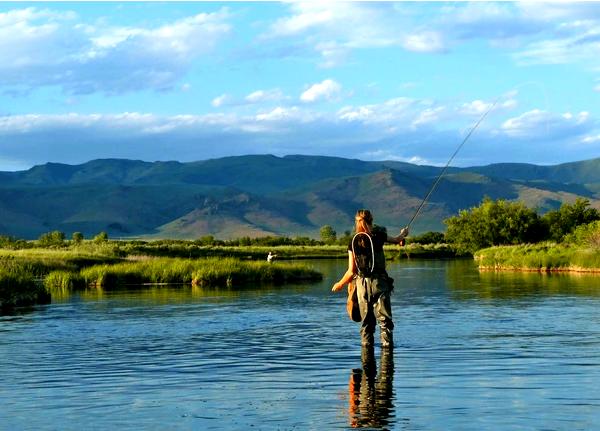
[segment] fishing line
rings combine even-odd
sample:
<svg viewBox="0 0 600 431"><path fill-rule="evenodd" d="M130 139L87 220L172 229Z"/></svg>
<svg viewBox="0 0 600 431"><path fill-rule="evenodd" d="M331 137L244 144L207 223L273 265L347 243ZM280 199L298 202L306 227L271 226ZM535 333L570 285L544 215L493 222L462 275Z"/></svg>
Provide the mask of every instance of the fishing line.
<svg viewBox="0 0 600 431"><path fill-rule="evenodd" d="M456 149L435 181L431 187L429 191L419 206L409 222L405 228L409 228L420 212L424 205L427 201L435 189L437 185L447 170L451 162L481 123L486 117L489 113L496 105L502 96L498 97L479 119L475 125L473 126L460 144Z"/></svg>

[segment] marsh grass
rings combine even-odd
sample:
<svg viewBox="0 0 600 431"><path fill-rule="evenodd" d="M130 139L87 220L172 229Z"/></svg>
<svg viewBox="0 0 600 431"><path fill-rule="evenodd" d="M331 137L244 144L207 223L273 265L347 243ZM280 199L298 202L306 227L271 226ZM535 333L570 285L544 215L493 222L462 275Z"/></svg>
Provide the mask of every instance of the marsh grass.
<svg viewBox="0 0 600 431"><path fill-rule="evenodd" d="M474 257L481 269L495 269L549 271L571 271L600 272L600 250L595 248L579 247L567 244L546 243L511 246L499 246L483 249L477 252Z"/></svg>
<svg viewBox="0 0 600 431"><path fill-rule="evenodd" d="M401 247L394 245L385 245L384 250L391 259L416 258L425 258L429 259L434 258L450 258L457 257L456 251L449 245L444 243L434 244L427 244L411 243Z"/></svg>
<svg viewBox="0 0 600 431"><path fill-rule="evenodd" d="M280 284L285 282L309 280L317 280L321 278L321 274L302 264L279 262L270 264L266 262L247 262L232 258L181 259L177 258L153 258L149 259L140 259L109 265L98 265L82 269L80 274L86 284L106 288L129 284L158 283L179 283L203 286L232 286L254 282Z"/></svg>
<svg viewBox="0 0 600 431"><path fill-rule="evenodd" d="M78 272L58 270L49 273L44 279L44 285L51 294L60 293L67 293L73 290L83 288L86 286L84 278Z"/></svg>
<svg viewBox="0 0 600 431"><path fill-rule="evenodd" d="M30 249L12 250L0 249L0 263L2 266L10 261L17 262L21 267L26 268L34 277L42 277L55 270L72 271L76 271L83 267L103 263L113 263L121 261L123 259L114 254L107 254L90 252L85 249L76 248L68 249L41 249Z"/></svg>
<svg viewBox="0 0 600 431"><path fill-rule="evenodd" d="M17 306L30 305L40 303L46 303L50 301L50 296L42 284L38 282L27 266L18 263L14 261L3 261L0 267L0 309L4 310Z"/></svg>

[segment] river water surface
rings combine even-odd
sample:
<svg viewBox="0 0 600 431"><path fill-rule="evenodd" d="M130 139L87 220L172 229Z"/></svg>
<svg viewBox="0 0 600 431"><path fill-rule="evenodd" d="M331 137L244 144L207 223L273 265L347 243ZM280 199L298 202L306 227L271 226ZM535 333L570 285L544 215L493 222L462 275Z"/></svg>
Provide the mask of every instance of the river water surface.
<svg viewBox="0 0 600 431"><path fill-rule="evenodd" d="M88 292L55 299L53 303L18 315L0 317L0 430L75 430L84 429L329 430L354 428L412 430L600 430L600 276L479 273L472 261L407 261L389 264L389 274L396 280L393 301L396 346L393 351L361 351L358 326L345 315L345 294L330 294L330 286L345 271L345 260L311 262L326 275L322 283L268 288L247 288L236 290L194 289L187 287L153 287L117 292Z"/></svg>

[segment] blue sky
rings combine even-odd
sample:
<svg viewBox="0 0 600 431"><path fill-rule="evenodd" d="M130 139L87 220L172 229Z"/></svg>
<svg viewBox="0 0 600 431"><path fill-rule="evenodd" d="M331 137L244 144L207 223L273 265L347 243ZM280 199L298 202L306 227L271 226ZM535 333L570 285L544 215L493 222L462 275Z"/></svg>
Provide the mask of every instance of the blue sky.
<svg viewBox="0 0 600 431"><path fill-rule="evenodd" d="M497 104L455 160L454 165L468 166L502 162L553 164L600 157L600 3L471 2L330 2L214 2L147 2L0 3L0 170L16 170L47 162L80 163L100 157L188 161L242 154L306 154L338 156L368 160L399 160L413 163L443 165L477 119L497 100Z"/></svg>

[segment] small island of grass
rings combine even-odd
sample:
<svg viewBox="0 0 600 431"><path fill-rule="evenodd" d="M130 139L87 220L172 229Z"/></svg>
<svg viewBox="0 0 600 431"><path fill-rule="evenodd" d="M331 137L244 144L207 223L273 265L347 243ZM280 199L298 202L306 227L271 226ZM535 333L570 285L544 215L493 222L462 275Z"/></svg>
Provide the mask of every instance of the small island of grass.
<svg viewBox="0 0 600 431"><path fill-rule="evenodd" d="M0 307L4 310L16 307L48 303L53 293L92 288L112 289L125 286L162 283L233 288L253 283L275 285L320 280L323 276L306 264L287 262L274 262L243 260L233 257L208 257L189 259L173 257L127 256L119 244L106 242L101 244L86 243L58 248L36 248L12 250L0 250Z"/></svg>

